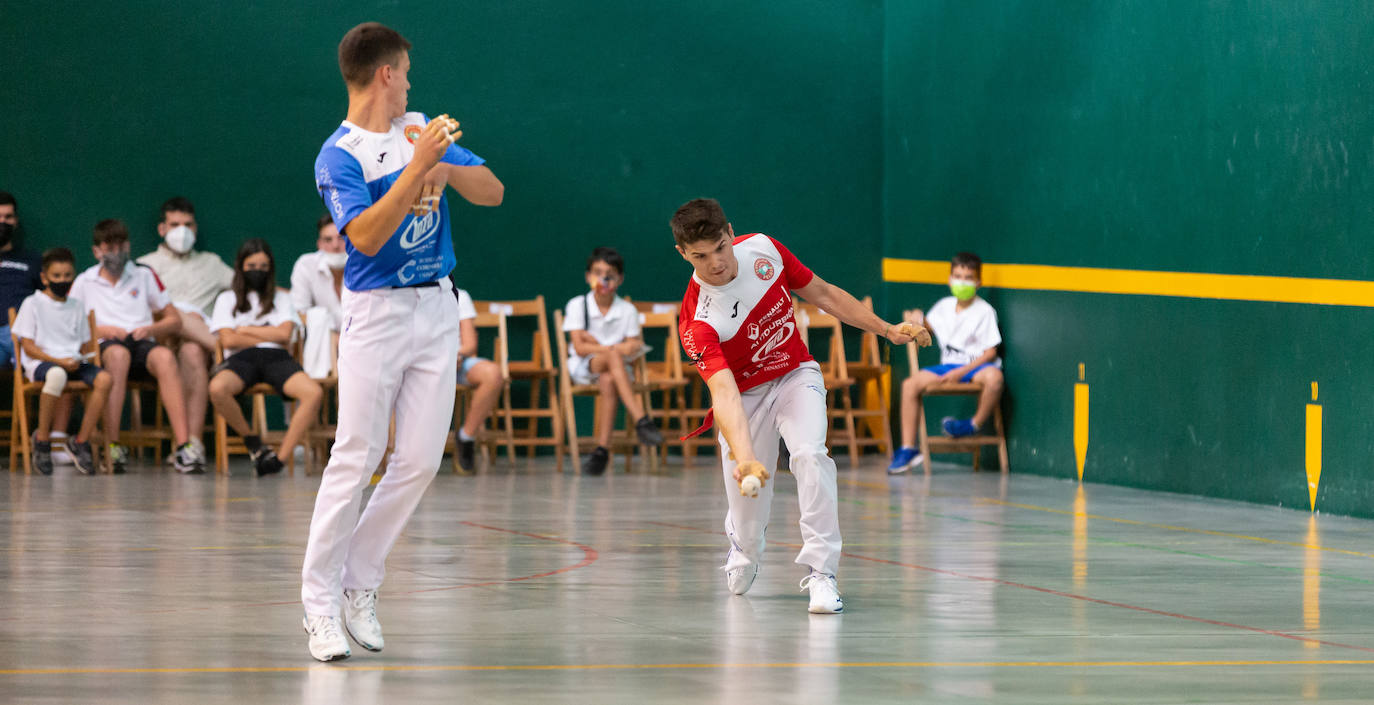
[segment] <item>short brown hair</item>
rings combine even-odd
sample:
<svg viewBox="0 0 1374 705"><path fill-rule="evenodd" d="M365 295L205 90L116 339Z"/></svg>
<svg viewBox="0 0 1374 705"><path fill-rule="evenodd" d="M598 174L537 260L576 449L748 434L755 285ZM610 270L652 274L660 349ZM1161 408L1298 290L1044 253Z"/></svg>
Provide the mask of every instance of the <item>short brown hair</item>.
<svg viewBox="0 0 1374 705"><path fill-rule="evenodd" d="M96 247L108 244L119 244L129 241L129 233L127 227L121 220L112 218L99 221L94 227L93 242Z"/></svg>
<svg viewBox="0 0 1374 705"><path fill-rule="evenodd" d="M960 252L953 257L951 261L951 270L955 267L964 267L974 270L976 275L981 277L982 260L975 254L968 252Z"/></svg>
<svg viewBox="0 0 1374 705"><path fill-rule="evenodd" d="M728 221L719 203L715 199L699 198L687 202L678 209L670 221L670 225L677 245L682 247L698 241L719 239L725 232Z"/></svg>
<svg viewBox="0 0 1374 705"><path fill-rule="evenodd" d="M317 234L326 226L334 223L332 215L328 213L325 213L317 219L316 226L316 230Z"/></svg>
<svg viewBox="0 0 1374 705"><path fill-rule="evenodd" d="M341 72L347 85L362 88L370 84L377 68L383 64L396 65L399 53L410 50L412 44L396 31L377 22L369 22L358 25L345 34L338 47L338 59Z"/></svg>
<svg viewBox="0 0 1374 705"><path fill-rule="evenodd" d="M195 209L193 204L186 197L176 196L169 199L163 203L160 209L161 221L166 222L168 213L175 212L180 212L195 216Z"/></svg>

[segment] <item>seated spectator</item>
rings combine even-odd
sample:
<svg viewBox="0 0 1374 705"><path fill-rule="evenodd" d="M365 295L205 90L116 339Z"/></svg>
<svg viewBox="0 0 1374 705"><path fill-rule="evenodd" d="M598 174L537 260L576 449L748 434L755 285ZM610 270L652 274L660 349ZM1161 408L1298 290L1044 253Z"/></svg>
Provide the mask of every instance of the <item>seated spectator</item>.
<svg viewBox="0 0 1374 705"><path fill-rule="evenodd" d="M616 292L624 277L623 257L613 248L597 247L588 258L585 274L590 293L575 297L566 304L563 329L569 333L572 351L567 362L572 380L578 384L598 384L600 388L597 410L598 445L585 460L582 469L585 474L600 475L609 461L609 446L619 400L635 423L636 434L641 444L656 445L663 443L662 434L648 416L632 386L633 375L630 362L644 351L640 335L639 314L632 304L618 297Z"/></svg>
<svg viewBox="0 0 1374 705"><path fill-rule="evenodd" d="M217 366L209 388L214 407L231 429L243 438L258 476L279 472L284 467L280 457L289 457L309 429L319 411L323 396L321 386L310 378L286 349L292 339L297 323L290 295L275 286L276 270L270 247L263 239L253 238L242 243L237 253L231 290L221 293L215 303L211 326L224 349L225 360ZM297 401L279 451L275 452L256 435L244 416L236 397L245 390L258 383L268 383L281 395Z"/></svg>
<svg viewBox="0 0 1374 705"><path fill-rule="evenodd" d="M34 255L18 247L17 243L20 227L16 199L9 193L0 191L0 312L19 308L22 302L41 287L39 260ZM14 353L7 317L0 321L0 365L13 367Z"/></svg>
<svg viewBox="0 0 1374 705"><path fill-rule="evenodd" d="M470 473L475 470L475 438L499 400L503 385L500 369L496 363L477 356L478 337L474 320L477 314L473 301L466 290L455 289L459 302L460 335L457 384L472 387L472 398L467 415L456 436L457 459L459 468Z"/></svg>
<svg viewBox="0 0 1374 705"><path fill-rule="evenodd" d="M34 438L33 466L44 476L53 472L51 435L57 406L69 379L81 380L92 388L80 430L68 446L73 463L82 474L92 474L95 469L90 442L103 411L112 382L110 374L88 361L95 353L86 309L82 302L69 296L76 275L73 254L67 248L53 248L44 253L41 263L41 277L45 288L23 300L16 317L14 331L23 350L25 375L30 380L44 385L39 396L39 412ZM118 427L106 434L111 441L117 441Z"/></svg>
<svg viewBox="0 0 1374 705"><path fill-rule="evenodd" d="M331 340L331 331L338 331L341 318L341 299L344 269L347 259L344 243L330 215L326 213L317 220L317 250L303 255L295 262L291 275L291 296L296 312L305 314L305 343L302 357L306 371L314 378L324 378L333 367Z"/></svg>
<svg viewBox="0 0 1374 705"><path fill-rule="evenodd" d="M171 338L182 328L181 318L155 273L149 268L129 262L129 235L126 225L117 219L106 219L95 225L92 251L99 264L84 271L76 279L70 295L83 302L87 311L94 311L103 367L111 375L112 384L105 411L105 429L119 429L129 378L155 380L173 433L175 450L172 465L181 473L199 473L204 471L204 455L198 447L190 442L182 383L176 358L169 348L157 342L157 338ZM129 450L111 441L108 450L115 473L125 472Z"/></svg>
<svg viewBox="0 0 1374 705"><path fill-rule="evenodd" d="M157 229L162 242L156 250L137 259L138 263L152 268L165 287L168 295L181 314L181 327L175 338L165 341L175 349L186 400L184 405L188 432L200 456L205 457L203 438L207 407L208 370L216 342L210 332L207 318L217 296L229 287L233 277L233 270L215 253L194 249L198 232L193 203L182 197L172 197L161 206L161 217Z"/></svg>
<svg viewBox="0 0 1374 705"><path fill-rule="evenodd" d="M926 327L936 339L941 349L941 364L914 372L903 382L901 392L901 446L895 453L888 474L899 474L921 462L922 457L916 446L918 413L921 395L928 389L942 384L975 382L984 385L975 415L969 419L945 418L941 424L945 433L955 438L976 434L991 417L1004 387L998 348L1002 341L994 308L975 293L981 284L981 260L972 253L960 253L953 258L951 265L950 288L953 295L938 300L926 316L919 309L905 312L905 319L914 325Z"/></svg>

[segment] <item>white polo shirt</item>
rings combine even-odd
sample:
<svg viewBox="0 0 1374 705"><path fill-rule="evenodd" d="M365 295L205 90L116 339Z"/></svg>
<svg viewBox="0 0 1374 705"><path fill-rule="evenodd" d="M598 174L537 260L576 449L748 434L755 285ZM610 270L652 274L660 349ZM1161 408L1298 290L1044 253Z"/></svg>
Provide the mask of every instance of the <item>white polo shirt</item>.
<svg viewBox="0 0 1374 705"><path fill-rule="evenodd" d="M628 338L641 336L639 313L632 304L617 296L613 300L608 312L603 314L590 293L585 295L575 297L569 301L565 308L563 330L567 332L582 330L588 331L599 344L606 346L617 344ZM579 369L585 363L586 357L577 355L571 348L569 354L569 369ZM590 323L586 320L589 313Z"/></svg>
<svg viewBox="0 0 1374 705"><path fill-rule="evenodd" d="M941 364L967 365L989 350L1003 342L998 327L996 313L992 306L980 297L976 297L964 311L957 311L957 297L949 296L938 301L926 316L927 323L934 332L941 351ZM990 363L1000 368L1001 360L996 356Z"/></svg>
<svg viewBox="0 0 1374 705"><path fill-rule="evenodd" d="M279 288L274 292L273 309L265 314L261 312L260 297L256 291L248 291L247 296L251 309L247 312L235 311L237 300L233 290L221 293L216 299L210 324L211 333L243 326L277 326L288 322L295 326L298 322L289 293ZM281 349L285 347L275 343L261 342L253 347ZM225 349L226 357L231 356L242 349Z"/></svg>
<svg viewBox="0 0 1374 705"><path fill-rule="evenodd" d="M340 295L336 292L334 284L334 270L330 269L324 260L322 252L314 251L303 255L294 263L290 278L292 303L297 311L305 311L316 306L326 308L337 322L342 320Z"/></svg>
<svg viewBox="0 0 1374 705"><path fill-rule="evenodd" d="M47 355L56 358L79 358L82 346L91 339L85 306L80 300L70 296L64 301L58 301L42 291L38 291L24 299L18 311L12 332L18 337L31 340ZM24 355L22 368L30 380L34 379L34 372L41 362Z"/></svg>
<svg viewBox="0 0 1374 705"><path fill-rule="evenodd" d="M204 313L209 312L218 294L232 286L234 270L217 255L211 252L193 251L185 255L178 255L164 244L156 250L137 259L138 263L153 268L167 290L171 300L184 307Z"/></svg>
<svg viewBox="0 0 1374 705"><path fill-rule="evenodd" d="M83 301L86 311L95 311L97 325L115 326L131 332L136 328L153 325L153 313L170 306L171 300L158 278L150 268L129 262L119 280L112 284L100 275L101 265L96 265L84 271L76 278L69 296Z"/></svg>

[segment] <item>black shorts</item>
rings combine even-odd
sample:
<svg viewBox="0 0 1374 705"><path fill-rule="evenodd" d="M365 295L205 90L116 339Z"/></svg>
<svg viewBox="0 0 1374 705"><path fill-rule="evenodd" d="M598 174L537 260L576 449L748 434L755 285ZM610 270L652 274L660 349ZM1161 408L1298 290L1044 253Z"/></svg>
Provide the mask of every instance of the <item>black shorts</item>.
<svg viewBox="0 0 1374 705"><path fill-rule="evenodd" d="M101 368L89 362L82 362L76 372L68 372L68 382L77 381L83 382L90 386L94 386L96 378L101 371ZM39 382L45 382L48 371L59 366L49 362L42 362L35 369L34 378L30 381Z"/></svg>
<svg viewBox="0 0 1374 705"><path fill-rule="evenodd" d="M154 378L147 368L147 359L152 350L160 346L152 339L133 340L130 336L122 339L100 341L100 348L103 354L109 347L117 345L129 349L131 356L131 362L129 372L129 378L145 381L154 381Z"/></svg>
<svg viewBox="0 0 1374 705"><path fill-rule="evenodd" d="M266 383L274 387L280 395L287 397L283 386L292 376L299 372L304 372L301 366L285 349L275 348L254 347L242 350L232 355L214 369L212 377L222 371L228 371L240 378L246 389L258 383Z"/></svg>

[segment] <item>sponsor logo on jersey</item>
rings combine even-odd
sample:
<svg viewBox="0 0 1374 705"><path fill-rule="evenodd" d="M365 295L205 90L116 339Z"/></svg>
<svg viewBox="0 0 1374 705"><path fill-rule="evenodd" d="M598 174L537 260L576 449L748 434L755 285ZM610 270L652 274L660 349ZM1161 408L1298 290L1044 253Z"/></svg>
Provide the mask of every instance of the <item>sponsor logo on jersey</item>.
<svg viewBox="0 0 1374 705"><path fill-rule="evenodd" d="M330 205L336 218L341 218L345 215L343 209L338 191L334 186L332 175L327 166L323 166L319 169L318 180L317 182L321 192L327 191Z"/></svg>
<svg viewBox="0 0 1374 705"><path fill-rule="evenodd" d="M754 270L757 276L762 280L766 281L771 279L776 273L773 264L765 258L758 258L754 264Z"/></svg>
<svg viewBox="0 0 1374 705"><path fill-rule="evenodd" d="M752 361L757 364L774 355L777 350L791 338L795 330L795 324L789 320L782 323L760 347L753 354ZM781 354L785 360L786 353L782 352Z"/></svg>
<svg viewBox="0 0 1374 705"><path fill-rule="evenodd" d="M422 217L412 217L410 223L403 232L399 240L400 247L407 251L420 247L437 235L439 228L440 212L435 210Z"/></svg>
<svg viewBox="0 0 1374 705"><path fill-rule="evenodd" d="M747 327L747 337L752 341L757 341L761 333L759 324L755 323L749 323Z"/></svg>
<svg viewBox="0 0 1374 705"><path fill-rule="evenodd" d="M420 136L422 132L422 127L418 125L408 125L403 128L403 133L405 137L410 144L414 144Z"/></svg>
<svg viewBox="0 0 1374 705"><path fill-rule="evenodd" d="M403 285L408 283L416 278L416 261L412 259L405 264L397 273L397 279Z"/></svg>
<svg viewBox="0 0 1374 705"><path fill-rule="evenodd" d="M378 164L383 163L384 159L387 154L387 152L381 152L377 160Z"/></svg>

